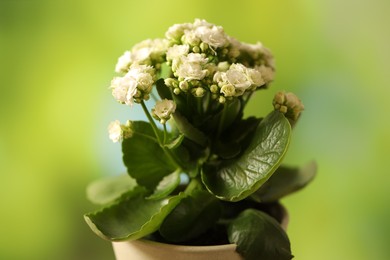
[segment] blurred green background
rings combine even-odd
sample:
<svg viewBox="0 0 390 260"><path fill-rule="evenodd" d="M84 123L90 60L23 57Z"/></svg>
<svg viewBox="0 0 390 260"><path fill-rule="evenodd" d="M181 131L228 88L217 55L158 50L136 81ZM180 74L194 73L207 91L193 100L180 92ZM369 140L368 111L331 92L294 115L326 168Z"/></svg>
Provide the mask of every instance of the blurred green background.
<svg viewBox="0 0 390 260"><path fill-rule="evenodd" d="M249 106L248 114L262 115L272 108L270 102L275 92L283 89L297 93L304 102L306 110L295 130L294 137L286 161L294 166L315 159L319 165L318 175L314 182L304 190L283 200L290 213L289 235L294 255L300 260L390 259L390 187L390 176L387 166L390 147L389 95L390 43L390 0L330 0L314 1L308 0L174 1L151 1L33 0L0 0L0 114L1 118L0 129L0 259L113 259L110 243L102 240L92 233L84 222L82 214L94 208L85 199L85 187L88 182L101 176L119 173L124 170L120 156L120 146L109 141L106 131L107 124L114 119L133 119L140 116L137 108L131 110L116 103L107 88L113 76L117 58L134 44L144 39L162 37L169 26L175 23L191 22L197 17L224 26L226 32L242 41L253 43L261 41L273 51L277 66L277 78L268 92L259 92Z"/></svg>

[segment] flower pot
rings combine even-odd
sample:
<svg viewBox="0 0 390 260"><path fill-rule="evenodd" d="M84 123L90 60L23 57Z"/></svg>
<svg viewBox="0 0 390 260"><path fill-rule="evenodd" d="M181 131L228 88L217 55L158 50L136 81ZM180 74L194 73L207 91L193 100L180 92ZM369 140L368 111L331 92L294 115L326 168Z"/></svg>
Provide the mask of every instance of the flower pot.
<svg viewBox="0 0 390 260"><path fill-rule="evenodd" d="M115 254L117 260L177 260L181 259L190 260L212 259L219 260L242 260L241 256L235 251L236 245L232 244L212 246L188 246L165 244L147 240L134 240L136 241L122 242L114 242L113 246Z"/></svg>
<svg viewBox="0 0 390 260"><path fill-rule="evenodd" d="M179 260L183 259L188 260L240 260L244 259L236 252L236 245L232 244L209 246L189 246L166 244L148 240L140 239L140 240L117 242L112 242L115 255L117 260ZM283 229L286 230L287 228L289 218L286 209L282 206L280 207L281 213L279 221Z"/></svg>

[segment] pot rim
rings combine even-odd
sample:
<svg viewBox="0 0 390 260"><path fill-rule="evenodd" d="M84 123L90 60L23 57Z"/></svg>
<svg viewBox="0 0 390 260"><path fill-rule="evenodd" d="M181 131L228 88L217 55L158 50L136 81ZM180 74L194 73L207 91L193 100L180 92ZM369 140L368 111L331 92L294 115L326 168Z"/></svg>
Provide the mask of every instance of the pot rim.
<svg viewBox="0 0 390 260"><path fill-rule="evenodd" d="M210 251L214 251L235 250L237 246L236 244L211 245L204 246L202 245L196 246L198 245L180 245L163 243L151 240L143 239L137 239L130 242L135 243L142 243L151 246L156 246L167 249L173 249L179 251L190 251L194 252L207 250ZM115 243L125 243L130 241L123 241L121 242L112 242Z"/></svg>

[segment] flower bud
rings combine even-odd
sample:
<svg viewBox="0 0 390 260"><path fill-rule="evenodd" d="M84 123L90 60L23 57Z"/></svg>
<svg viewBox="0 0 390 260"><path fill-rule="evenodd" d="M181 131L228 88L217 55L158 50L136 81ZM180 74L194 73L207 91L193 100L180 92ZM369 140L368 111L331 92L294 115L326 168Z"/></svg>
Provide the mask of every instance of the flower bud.
<svg viewBox="0 0 390 260"><path fill-rule="evenodd" d="M179 87L181 91L182 89L185 93L188 89L189 87L189 85L187 81L182 81L179 83Z"/></svg>
<svg viewBox="0 0 390 260"><path fill-rule="evenodd" d="M287 92L278 92L275 96L273 102L274 109L279 111L285 115L292 125L294 125L298 119L301 113L304 109L304 107L302 103L296 95L290 92L286 93Z"/></svg>
<svg viewBox="0 0 390 260"><path fill-rule="evenodd" d="M201 52L205 52L209 47L207 43L203 42L201 42L200 47L200 49L203 51Z"/></svg>
<svg viewBox="0 0 390 260"><path fill-rule="evenodd" d="M218 101L220 102L218 103L224 104L226 102L226 98L224 96L220 96Z"/></svg>
<svg viewBox="0 0 390 260"><path fill-rule="evenodd" d="M218 87L218 86L214 84L210 86L210 92L213 93L218 93L219 88Z"/></svg>
<svg viewBox="0 0 390 260"><path fill-rule="evenodd" d="M192 49L194 53L199 53L200 52L200 48L198 46L194 46Z"/></svg>
<svg viewBox="0 0 390 260"><path fill-rule="evenodd" d="M203 97L205 93L205 90L201 87L199 87L195 89L195 91L194 95L197 97Z"/></svg>

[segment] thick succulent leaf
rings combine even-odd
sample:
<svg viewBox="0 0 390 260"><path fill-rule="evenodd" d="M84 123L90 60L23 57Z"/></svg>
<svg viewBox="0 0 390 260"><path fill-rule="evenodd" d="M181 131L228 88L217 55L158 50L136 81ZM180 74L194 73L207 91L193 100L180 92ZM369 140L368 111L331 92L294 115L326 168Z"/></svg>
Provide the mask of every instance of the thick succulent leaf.
<svg viewBox="0 0 390 260"><path fill-rule="evenodd" d="M165 197L172 193L180 183L180 171L176 171L164 177L157 186L152 195L147 198L149 199L160 199Z"/></svg>
<svg viewBox="0 0 390 260"><path fill-rule="evenodd" d="M291 252L289 240L285 232L278 223L277 221L265 213L254 209L247 209L241 213L238 217L229 224L228 229L228 238L230 242L237 245L237 252L241 254L246 260L255 260L259 259L264 260L288 260L293 258Z"/></svg>
<svg viewBox="0 0 390 260"><path fill-rule="evenodd" d="M218 219L220 215L221 208L218 200L208 192L203 190L198 190L196 189L187 197L181 200L175 209L166 217L159 230L162 236L169 241L174 242L181 242L196 238L197 237L208 230L212 226L213 226Z"/></svg>
<svg viewBox="0 0 390 260"><path fill-rule="evenodd" d="M126 165L129 175L135 179L138 184L146 187L151 190L154 190L155 188L165 176L170 174L175 170L175 166L171 164L163 149L160 146L155 139L153 129L148 123L139 121L131 123L134 133L132 137L124 140L122 144L123 158L124 164Z"/></svg>
<svg viewBox="0 0 390 260"><path fill-rule="evenodd" d="M131 190L137 186L137 182L127 174L123 174L116 176L111 176L96 180L89 184L86 191L87 197L92 203L99 204L107 204L112 202Z"/></svg>
<svg viewBox="0 0 390 260"><path fill-rule="evenodd" d="M238 201L245 198L254 192L264 183L268 180L280 164L287 150L290 141L291 127L287 119L279 111L274 111L260 122L248 147L238 159L229 162L220 166L214 166L206 165L202 170L202 180L209 191L222 200L233 201Z"/></svg>
<svg viewBox="0 0 390 260"><path fill-rule="evenodd" d="M207 138L204 133L199 130L192 125L188 120L177 111L173 114L173 115L176 125L180 132L184 134L184 136L198 144L204 147L207 143Z"/></svg>
<svg viewBox="0 0 390 260"><path fill-rule="evenodd" d="M272 176L261 188L251 195L251 198L258 202L269 202L276 201L283 197L287 195L303 188L315 177L317 169L317 164L313 161L301 168L289 168L281 166L276 171Z"/></svg>
<svg viewBox="0 0 390 260"><path fill-rule="evenodd" d="M169 199L149 200L144 198L145 190L138 186L129 196L124 196L116 203L97 212L87 214L84 216L86 221L90 227L96 234L105 239L112 241L133 240L138 239L154 232L157 230L167 215L173 210L183 197L182 193Z"/></svg>

